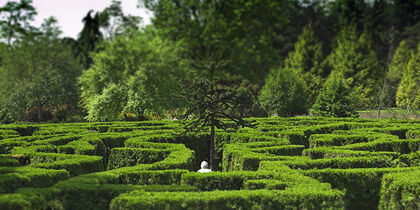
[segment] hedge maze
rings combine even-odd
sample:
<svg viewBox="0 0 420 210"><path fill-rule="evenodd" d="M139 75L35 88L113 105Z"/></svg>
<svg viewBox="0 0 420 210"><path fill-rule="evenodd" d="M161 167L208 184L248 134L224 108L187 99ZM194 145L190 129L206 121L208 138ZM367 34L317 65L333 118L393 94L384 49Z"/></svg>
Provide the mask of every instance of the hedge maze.
<svg viewBox="0 0 420 210"><path fill-rule="evenodd" d="M197 173L201 161L208 159L209 137L208 133L181 136L183 121L122 122L16 125L0 125L0 209L289 209L420 209L420 121L398 120L377 120L318 118L256 118L256 127L224 130L216 130L216 147L218 171L209 173Z"/></svg>

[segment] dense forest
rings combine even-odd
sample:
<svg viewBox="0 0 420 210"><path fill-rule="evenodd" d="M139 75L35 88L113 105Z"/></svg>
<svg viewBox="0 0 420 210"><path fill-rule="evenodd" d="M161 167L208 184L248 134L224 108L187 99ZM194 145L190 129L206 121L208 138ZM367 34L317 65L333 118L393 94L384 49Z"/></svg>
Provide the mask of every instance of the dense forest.
<svg viewBox="0 0 420 210"><path fill-rule="evenodd" d="M46 19L41 27L35 27L30 23L37 14L31 0L8 1L0 10L0 123L9 123L18 121L53 122L135 120L193 117L208 109L198 109L192 113L190 107L203 105L221 110L219 117L238 116L244 117L313 115L317 116L356 117L358 110L382 110L386 108L397 107L408 110L420 110L420 0L246 0L207 0L139 0L138 5L153 12L152 24L140 28L142 21L140 17L124 14L119 0L113 0L109 6L101 11L90 11L84 16L73 21L83 21L84 25L77 38L62 37L57 21L54 17Z"/></svg>

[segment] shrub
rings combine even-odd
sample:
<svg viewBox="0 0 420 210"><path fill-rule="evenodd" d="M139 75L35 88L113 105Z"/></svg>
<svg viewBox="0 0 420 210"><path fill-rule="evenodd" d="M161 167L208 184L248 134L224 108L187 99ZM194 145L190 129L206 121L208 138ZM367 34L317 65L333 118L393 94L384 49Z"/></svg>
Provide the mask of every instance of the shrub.
<svg viewBox="0 0 420 210"><path fill-rule="evenodd" d="M156 162L161 161L167 157L170 153L170 149L155 149L133 148L113 148L110 155L108 165L108 170L123 167L129 166L133 166L139 164L148 164Z"/></svg>
<svg viewBox="0 0 420 210"><path fill-rule="evenodd" d="M391 173L384 175L382 181L382 185L380 195L379 209L391 209L395 210L410 209L418 209L420 206L420 169L415 171L399 173Z"/></svg>
<svg viewBox="0 0 420 210"><path fill-rule="evenodd" d="M328 80L326 81L314 104L310 110L310 113L315 116L332 117L353 117L357 115L350 101L348 91L343 82L342 79L333 76Z"/></svg>
<svg viewBox="0 0 420 210"><path fill-rule="evenodd" d="M342 209L341 198L341 193L336 191L298 191L294 192L266 190L242 190L240 191L222 191L200 192L162 192L156 193L140 191L133 191L119 196L113 200L110 205L110 209L174 209L283 209L287 208L304 209L326 209L331 208L338 209Z"/></svg>
<svg viewBox="0 0 420 210"><path fill-rule="evenodd" d="M378 169L372 168L374 169L333 169L309 170L301 172L322 182L326 182L331 184L333 188L337 188L346 192L344 197L346 209L374 209L378 208L380 193L382 176L387 173L394 172L412 171L412 168L388 168Z"/></svg>
<svg viewBox="0 0 420 210"><path fill-rule="evenodd" d="M280 116L292 116L304 113L306 113L307 109L307 88L302 80L295 71L289 68L278 69L274 69L271 73L267 78L266 82L261 91L259 96L259 100L263 109L267 112L271 114L277 114Z"/></svg>

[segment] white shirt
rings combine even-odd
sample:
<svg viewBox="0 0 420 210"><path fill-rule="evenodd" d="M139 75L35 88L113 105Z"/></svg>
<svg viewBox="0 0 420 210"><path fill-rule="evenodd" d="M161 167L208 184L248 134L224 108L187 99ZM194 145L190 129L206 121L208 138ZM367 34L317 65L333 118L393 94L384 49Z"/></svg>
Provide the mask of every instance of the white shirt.
<svg viewBox="0 0 420 210"><path fill-rule="evenodd" d="M204 168L200 169L196 172L202 173L206 173L211 172L211 169L202 169Z"/></svg>

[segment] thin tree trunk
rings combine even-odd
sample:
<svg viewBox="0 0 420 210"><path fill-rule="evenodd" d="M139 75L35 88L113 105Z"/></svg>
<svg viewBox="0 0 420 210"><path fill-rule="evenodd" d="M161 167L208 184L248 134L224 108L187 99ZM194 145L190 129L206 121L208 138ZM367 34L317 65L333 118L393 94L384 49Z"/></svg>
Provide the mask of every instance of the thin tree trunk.
<svg viewBox="0 0 420 210"><path fill-rule="evenodd" d="M379 97L379 102L377 116L378 120L381 116L381 110L383 107L383 102L385 95L385 91L387 84L387 76L389 69L389 65L392 60L392 58L394 54L395 47L394 46L394 36L392 36L390 43L390 47L388 51L387 62L386 60L385 70L384 74L383 83Z"/></svg>
<svg viewBox="0 0 420 210"><path fill-rule="evenodd" d="M38 111L38 115L37 119L38 117L38 122L40 122L44 121L43 115L42 112L42 104L40 100L38 100L38 108L37 113Z"/></svg>
<svg viewBox="0 0 420 210"><path fill-rule="evenodd" d="M210 167L212 171L215 169L215 139L215 130L214 121L215 120L211 119L211 126L210 143Z"/></svg>

